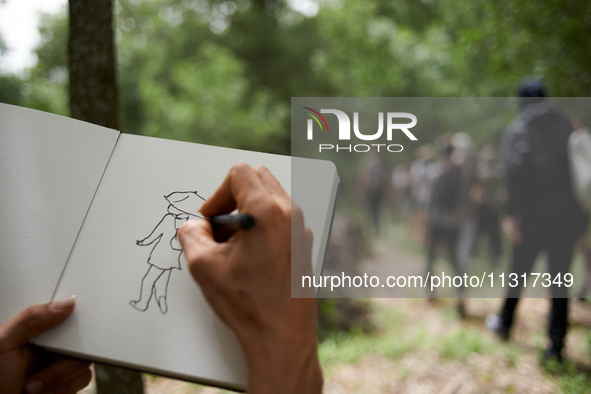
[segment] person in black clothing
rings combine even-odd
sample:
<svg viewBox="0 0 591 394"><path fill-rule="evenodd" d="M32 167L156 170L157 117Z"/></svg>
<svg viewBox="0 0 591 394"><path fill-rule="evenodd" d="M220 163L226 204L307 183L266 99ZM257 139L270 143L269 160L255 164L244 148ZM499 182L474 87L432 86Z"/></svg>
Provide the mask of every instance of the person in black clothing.
<svg viewBox="0 0 591 394"><path fill-rule="evenodd" d="M505 301L499 316L488 316L486 325L504 339L508 339L523 282L522 274L529 273L538 254L543 251L547 252L548 272L553 280L569 272L575 241L580 232L580 225L583 214L573 195L571 184L567 151L568 138L572 130L570 123L545 96L543 85L538 81L525 81L520 88L520 115L509 127L503 138L501 150L507 185L507 218L503 227L513 243L511 272L519 275L519 286L508 288ZM568 300L564 283L551 285L552 301L548 333L551 344L544 354L544 359L562 361L562 351L567 330Z"/></svg>
<svg viewBox="0 0 591 394"><path fill-rule="evenodd" d="M380 222L380 211L384 198L387 194L388 176L388 169L383 157L383 150L372 155L357 174L357 179L356 192L360 200L365 202L369 211L370 219L376 235L379 234Z"/></svg>
<svg viewBox="0 0 591 394"><path fill-rule="evenodd" d="M462 183L462 175L460 167L452 163L451 157L454 150L453 146L448 145L441 148L440 152L442 157L441 166L433 180L427 210L427 272L433 272L437 249L442 244L445 248L455 275L461 276L463 272L458 260L457 253L458 233L460 221L460 190ZM461 317L465 317L463 298L464 288L460 287L458 291L458 311ZM429 292L428 297L435 297L434 293Z"/></svg>

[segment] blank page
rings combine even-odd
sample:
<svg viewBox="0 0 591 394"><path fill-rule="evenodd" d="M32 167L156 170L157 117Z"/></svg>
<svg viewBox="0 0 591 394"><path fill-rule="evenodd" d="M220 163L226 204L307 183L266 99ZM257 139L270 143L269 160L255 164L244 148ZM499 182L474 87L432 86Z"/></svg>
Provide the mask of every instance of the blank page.
<svg viewBox="0 0 591 394"><path fill-rule="evenodd" d="M0 323L8 320L29 305L50 301L84 218L119 135L118 131L42 112L4 104L0 104L0 314Z"/></svg>

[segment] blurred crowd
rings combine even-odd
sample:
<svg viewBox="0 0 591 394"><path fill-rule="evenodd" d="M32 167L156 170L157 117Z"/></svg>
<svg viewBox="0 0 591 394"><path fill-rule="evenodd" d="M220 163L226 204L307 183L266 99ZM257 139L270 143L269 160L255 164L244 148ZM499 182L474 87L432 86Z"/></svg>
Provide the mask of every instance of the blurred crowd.
<svg viewBox="0 0 591 394"><path fill-rule="evenodd" d="M384 216L384 208L391 209L396 217L403 221L407 232L427 247L429 264L433 263L438 244L442 244L452 265L458 269L466 269L478 245L484 241L489 261L495 267L499 266L502 249L500 218L506 196L501 165L497 154L498 148L488 144L476 148L468 133L442 134L431 144L422 145L415 150L413 162L397 164L391 171L382 155L374 154L364 165L359 177L364 179L362 188L367 206L372 227L376 234L380 233L381 220Z"/></svg>
<svg viewBox="0 0 591 394"><path fill-rule="evenodd" d="M358 175L358 192L366 203L374 233L379 234L385 206L391 208L403 222L408 233L420 241L425 250L426 272L432 272L438 255L444 258L457 277L469 271L476 252L481 246L493 271L503 268L516 279L513 286L505 286L505 299L498 315L488 316L486 326L503 340L509 340L515 311L523 288L538 256L545 255L545 267L535 269L548 280L547 290L551 299L548 327L549 346L544 353L546 358L561 361L568 324L568 292L584 301L591 282L591 253L586 236L589 219L577 190L573 166L573 135L590 133L577 118L567 119L547 96L540 81L524 81L519 88L519 114L507 128L499 147L488 144L477 146L466 132L439 135L433 143L418 147L411 162L398 164L390 171L383 154L375 153L367 160ZM581 250L584 262L584 273L576 278L572 290L564 284L565 275L572 277L571 270L574 252ZM457 288L458 312L464 317L465 288ZM508 256L504 265L501 256ZM433 299L436 295L431 293L426 296Z"/></svg>

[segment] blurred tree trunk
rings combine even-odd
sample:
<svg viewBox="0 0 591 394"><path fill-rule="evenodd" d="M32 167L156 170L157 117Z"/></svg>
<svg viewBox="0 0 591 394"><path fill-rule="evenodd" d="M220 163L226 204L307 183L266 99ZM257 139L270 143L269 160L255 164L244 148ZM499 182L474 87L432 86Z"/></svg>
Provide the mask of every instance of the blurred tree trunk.
<svg viewBox="0 0 591 394"><path fill-rule="evenodd" d="M89 122L112 128L117 128L117 91L115 73L115 59L112 21L112 0L69 0L69 33L68 54L70 110L72 117Z"/></svg>
<svg viewBox="0 0 591 394"><path fill-rule="evenodd" d="M111 0L69 0L69 30L68 53L69 83L69 104L72 117L78 119L110 128L117 128L117 114L118 110L114 44L112 22L113 5ZM133 371L103 365L95 363L95 370L98 394L130 394L143 393L143 385L140 373Z"/></svg>

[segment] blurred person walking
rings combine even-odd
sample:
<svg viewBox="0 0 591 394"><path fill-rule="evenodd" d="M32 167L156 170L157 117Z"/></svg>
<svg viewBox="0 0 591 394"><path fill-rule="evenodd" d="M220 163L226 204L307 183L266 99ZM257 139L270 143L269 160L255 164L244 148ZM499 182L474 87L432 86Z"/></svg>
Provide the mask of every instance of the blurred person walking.
<svg viewBox="0 0 591 394"><path fill-rule="evenodd" d="M417 148L415 152L415 159L411 164L409 172L411 185L411 194L414 211L411 226L411 233L423 244L426 240L426 226L427 210L434 174L438 168L438 164L432 160L432 151L431 146L424 145Z"/></svg>
<svg viewBox="0 0 591 394"><path fill-rule="evenodd" d="M371 222L376 234L379 235L381 208L384 197L387 195L389 187L389 170L383 158L383 151L379 152L374 152L364 164L357 174L356 187L356 193L359 200L364 201L368 208Z"/></svg>
<svg viewBox="0 0 591 394"><path fill-rule="evenodd" d="M394 195L393 196L393 207L396 217L402 220L407 225L408 220L411 209L411 191L410 165L405 163L397 165L392 172L391 181Z"/></svg>
<svg viewBox="0 0 591 394"><path fill-rule="evenodd" d="M441 162L437 174L433 180L427 211L427 273L432 273L438 248L444 245L450 263L455 275L462 275L463 271L457 259L458 232L460 221L460 190L462 182L462 175L460 167L452 163L451 157L454 150L453 146L449 144L441 147ZM458 292L459 301L458 308L461 318L465 315L463 300L464 289L459 287ZM434 297L434 293L429 293L428 297Z"/></svg>
<svg viewBox="0 0 591 394"><path fill-rule="evenodd" d="M477 209L478 205L471 192L474 187L476 179L476 158L472 151L473 147L472 141L469 135L464 132L458 132L453 135L451 139L451 143L454 149L452 159L452 163L460 169L461 179L458 193L459 215L457 249L457 257L458 263L464 271L469 267L478 230L478 226Z"/></svg>
<svg viewBox="0 0 591 394"><path fill-rule="evenodd" d="M478 242L478 238L482 236L486 237L488 258L495 269L500 265L500 259L502 248L501 243L499 219L501 206L504 200L505 193L502 184L502 171L499 167L499 163L495 160L495 154L493 145L487 144L482 147L478 152L476 168L476 182L470 191L471 199L477 202L477 232L473 248L475 249Z"/></svg>
<svg viewBox="0 0 591 394"><path fill-rule="evenodd" d="M508 216L502 226L513 243L511 273L518 275L518 286L508 287L505 301L499 316L489 315L486 320L487 326L503 339L508 339L513 322L514 314L524 282L538 254L542 251L546 251L548 271L551 276L551 293L552 297L548 333L551 345L544 351L544 361L554 360L561 362L567 327L568 306L567 289L564 284L564 275L569 272L576 238L581 232L583 212L575 200L571 183L567 150L568 141L572 128L569 122L546 97L545 91L541 82L533 80L522 83L519 89L519 116L508 128L503 138L501 150L507 185L507 210Z"/></svg>

